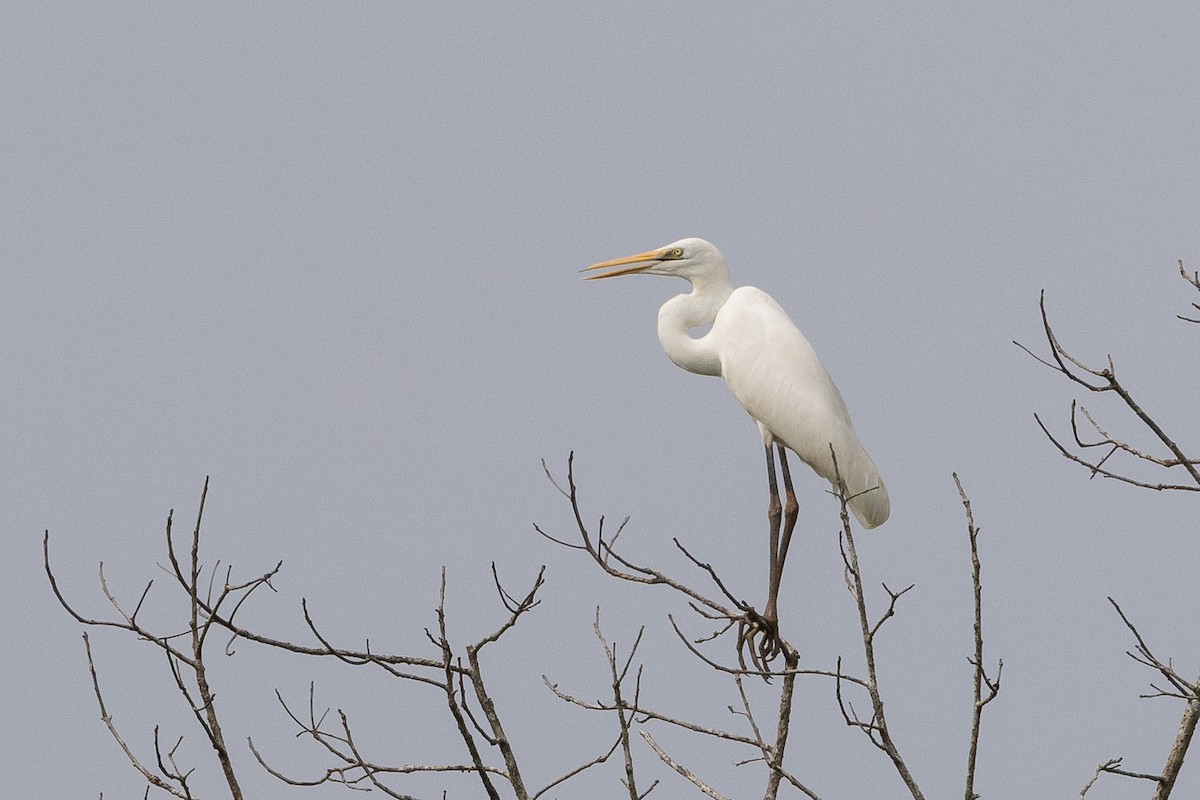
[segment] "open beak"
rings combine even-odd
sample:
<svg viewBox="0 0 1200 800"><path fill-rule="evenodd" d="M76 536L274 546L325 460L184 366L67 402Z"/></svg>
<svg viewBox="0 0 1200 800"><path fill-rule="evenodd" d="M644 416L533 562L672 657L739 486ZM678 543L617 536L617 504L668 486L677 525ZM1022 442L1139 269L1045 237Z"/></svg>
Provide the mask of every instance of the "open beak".
<svg viewBox="0 0 1200 800"><path fill-rule="evenodd" d="M625 268L604 273L584 276L585 281L639 273L649 269L665 259L665 250L655 250L634 255L603 262L584 268L581 272L625 266Z"/></svg>

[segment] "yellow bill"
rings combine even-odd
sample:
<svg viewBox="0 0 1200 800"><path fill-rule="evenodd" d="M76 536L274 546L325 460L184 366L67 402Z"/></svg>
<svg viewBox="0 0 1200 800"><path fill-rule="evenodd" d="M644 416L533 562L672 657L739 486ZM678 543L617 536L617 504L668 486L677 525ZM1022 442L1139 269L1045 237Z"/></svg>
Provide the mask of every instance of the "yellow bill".
<svg viewBox="0 0 1200 800"><path fill-rule="evenodd" d="M603 262L585 268L580 272L587 272L601 269L631 265L623 269L618 269L607 273L583 276L585 280L591 280L614 277L642 272L667 258L667 252L664 248Z"/></svg>

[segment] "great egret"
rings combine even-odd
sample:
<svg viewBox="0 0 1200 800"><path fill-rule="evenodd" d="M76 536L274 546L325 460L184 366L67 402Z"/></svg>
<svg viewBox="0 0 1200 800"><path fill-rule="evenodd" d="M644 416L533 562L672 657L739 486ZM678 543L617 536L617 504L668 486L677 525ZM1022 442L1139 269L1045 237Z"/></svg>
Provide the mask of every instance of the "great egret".
<svg viewBox="0 0 1200 800"><path fill-rule="evenodd" d="M890 505L884 482L858 438L841 395L806 338L777 303L766 293L749 285L733 289L725 259L714 245L699 238L686 238L657 249L596 264L582 271L621 267L609 272L585 276L589 280L641 273L683 278L691 284L691 292L674 296L661 307L658 316L658 335L665 353L676 365L693 373L723 377L737 400L758 426L766 453L769 489L770 557L769 597L761 620L750 619L767 636L755 662L770 660L777 652L777 599L783 567L798 512L785 452L788 448L835 487L838 474L845 485L849 508L865 528L876 528L889 517ZM786 495L786 506L781 508L772 449L777 449ZM689 331L711 325L707 333L694 339Z"/></svg>

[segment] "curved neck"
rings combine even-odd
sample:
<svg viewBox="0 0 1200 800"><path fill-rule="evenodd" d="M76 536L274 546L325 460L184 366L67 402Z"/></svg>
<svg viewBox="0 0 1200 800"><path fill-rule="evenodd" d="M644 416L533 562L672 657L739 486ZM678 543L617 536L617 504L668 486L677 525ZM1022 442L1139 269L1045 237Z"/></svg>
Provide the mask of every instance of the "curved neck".
<svg viewBox="0 0 1200 800"><path fill-rule="evenodd" d="M707 277L703 280L694 279L692 292L675 296L660 308L658 319L658 333L661 345L671 361L685 370L699 374L715 376L721 376L721 367L717 351L707 335L694 339L688 334L692 329L711 325L732 291L727 277Z"/></svg>

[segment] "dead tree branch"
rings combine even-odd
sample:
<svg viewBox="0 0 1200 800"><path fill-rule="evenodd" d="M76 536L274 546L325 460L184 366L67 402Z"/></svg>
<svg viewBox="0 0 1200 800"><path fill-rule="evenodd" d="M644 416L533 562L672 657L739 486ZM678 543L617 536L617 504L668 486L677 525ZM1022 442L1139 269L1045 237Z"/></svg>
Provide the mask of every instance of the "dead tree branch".
<svg viewBox="0 0 1200 800"><path fill-rule="evenodd" d="M783 671L729 667L719 663L695 645L713 641L733 628L750 607L735 598L712 565L696 557L676 538L675 545L738 610L731 609L705 596L686 584L658 570L634 564L614 549L615 535L607 540L603 534L603 518L595 536L584 522L574 475L572 455L568 460L567 488L562 488L543 463L548 478L570 503L579 539L579 544L551 536L535 525L539 534L561 545L584 552L608 574L621 580L648 585L665 585L679 593L697 613L707 620L719 622L722 627L694 643L681 631L672 614L666 615L679 639L689 651L704 663L719 672L731 675L739 687L745 710L733 713L744 718L752 729L753 737L697 724L645 707L638 698L638 692L631 703L621 687L630 668L630 661L618 672L615 652L596 624L596 632L601 641L613 680L611 703L586 702L566 693L544 676L547 686L562 700L587 709L615 715L626 753L626 788L632 797L638 796L634 781L632 756L628 743L633 724L658 721L711 737L754 747L759 757L739 763L761 761L767 769L767 784L764 796L768 800L776 799L781 783L787 782L813 800L819 800L819 796L783 767L791 720L796 677L804 675L838 676L833 671L799 669L799 652L784 639L779 640L785 663ZM741 688L741 678L748 675L782 678L773 743L765 742ZM695 775L662 751L643 729L641 734L664 762L699 787L704 786ZM865 681L851 679L864 686Z"/></svg>
<svg viewBox="0 0 1200 800"><path fill-rule="evenodd" d="M163 769L165 778L151 771L142 764L121 736L107 710L100 687L91 649L90 640L86 631L82 634L94 692L99 706L102 721L129 761L143 776L148 784L165 791L178 798L192 798L186 783L186 777L176 774L169 774ZM168 784L168 779L177 782L178 786ZM157 743L157 728L155 728L155 739ZM160 770L162 766L160 757L159 762Z"/></svg>
<svg viewBox="0 0 1200 800"><path fill-rule="evenodd" d="M1089 459L1075 452L1062 443L1036 413L1035 420L1049 440L1064 457L1087 468L1093 477L1099 475L1136 486L1155 490L1200 491L1200 460L1189 457L1181 448L1140 405L1118 378L1112 356L1107 357L1107 366L1100 368L1090 367L1069 353L1059 341L1049 322L1043 290L1039 303L1044 333L1050 349L1050 361L1017 342L1013 342L1037 361L1059 373L1072 382L1096 394L1114 393L1143 425L1147 428L1171 455L1158 456L1141 451L1119 438L1110 434L1083 408L1072 402L1070 421L1075 446L1083 453L1097 448L1105 454ZM1156 483L1104 466L1116 454L1123 454L1138 462L1167 469L1182 468L1189 478L1189 483ZM1079 432L1078 413L1083 415L1099 438L1086 441Z"/></svg>
<svg viewBox="0 0 1200 800"><path fill-rule="evenodd" d="M1097 776L1101 771L1137 778L1153 780L1157 783L1153 800L1166 800L1173 789L1200 718L1200 679L1190 682L1181 677L1169 662L1164 662L1154 654L1136 627L1113 598L1109 597L1109 601L1137 643L1135 649L1126 653L1136 662L1155 670L1173 687L1175 691L1165 691L1151 684L1155 692L1141 697L1171 697L1185 700L1186 705L1179 727L1162 772L1156 776L1142 773L1132 773L1116 768L1122 759L1114 759L1098 767ZM1095 775L1084 791L1096 780Z"/></svg>
<svg viewBox="0 0 1200 800"><path fill-rule="evenodd" d="M347 713L339 709L337 714L341 730L330 730L323 727L331 709L327 709L318 716L315 710L315 688L310 684L308 720L303 722L277 691L276 696L284 711L300 729L301 734L308 736L336 759L341 765L328 768L321 776L309 779L296 778L285 774L270 765L248 738L248 746L260 765L276 779L293 786L316 786L326 783L342 784L350 788L375 788L390 797L406 799L412 797L394 790L380 780L380 776L387 776L435 772L452 773L478 772L479 764L426 764L391 766L379 764L365 758L355 742ZM485 766L486 772L504 778L503 771Z"/></svg>
<svg viewBox="0 0 1200 800"><path fill-rule="evenodd" d="M529 591L516 596L505 589L493 564L493 581L506 614L494 630L460 650L452 643L445 614L445 574L443 570L435 633L428 636L439 652L437 658L379 654L370 649L355 650L336 647L314 622L306 602L302 604L304 618L319 646L304 646L249 631L235 621L249 596L262 586L268 586L283 564L250 581L234 582L231 569L201 564L200 535L208 484L206 480L189 548L177 548L173 533L173 514L168 515L166 529L167 561L163 568L188 600L182 629L163 634L144 626L139 616L150 597L153 581L146 584L131 612L110 587L101 564L100 589L115 613L106 619L83 615L66 598L51 567L48 531L43 542L44 568L53 593L71 617L84 626L125 631L162 649L180 694L213 749L232 798L239 800L242 796L205 661L214 630L232 634L224 652L233 654L232 642L241 639L303 655L334 657L348 666L376 666L392 677L437 689L445 696L448 710L469 755L468 763L390 765L365 756L363 745L355 739L348 714L339 708L334 724L328 711L318 714L315 708L315 688L310 686L308 718L303 719L276 693L284 710L302 734L315 742L334 762L316 777L295 778L272 766L249 738L249 750L269 774L290 785L303 786L337 783L354 789L372 788L397 799L411 797L387 783L404 775L433 772L475 774L491 800L510 796L522 800L532 800L609 758L617 745L571 769L534 794L527 789L520 765L484 675L481 652L501 638L539 603L538 594L544 583L544 569L539 571ZM129 748L114 724L103 699L90 644L85 633L88 664L102 719L130 762L149 784L184 799L194 796L188 782L192 772L178 767L174 757L180 741L168 750L160 746L155 727L156 770ZM500 765L489 762L489 747L497 752Z"/></svg>
<svg viewBox="0 0 1200 800"><path fill-rule="evenodd" d="M616 714L619 729L618 742L623 752L625 772L624 783L632 800L637 800L640 796L637 787L633 756L630 740L630 730L633 715L623 696L623 685L628 675L644 632L644 627L639 630L623 666L619 668L615 642L610 644L605 637L600 626L600 610L597 606L593 628L594 632L602 647L609 669L613 699L613 708ZM642 666L639 665L635 682L632 705L635 709L639 705L642 671Z"/></svg>
<svg viewBox="0 0 1200 800"><path fill-rule="evenodd" d="M973 669L973 698L971 730L969 739L965 794L965 800L976 800L979 796L974 790L978 749L983 709L999 694L1003 661L999 659L994 679L989 677L984 666L984 644L982 622L982 598L981 567L977 542L979 531L975 524L970 501L957 475L953 475L966 515L971 556L974 609L974 656L968 660Z"/></svg>
<svg viewBox="0 0 1200 800"><path fill-rule="evenodd" d="M200 530L208 487L206 478L200 501L192 538L189 595L191 610L189 629L191 634L194 679L201 701L201 706L193 710L205 731L213 747L234 800L242 800L242 792L237 780L216 710L212 691L208 681L203 655L204 644L212 625L211 616L202 616L199 608L201 569L199 559ZM228 580L215 605L219 607L230 595L231 587ZM212 598L212 583L210 579L207 597ZM179 681L180 690L186 689L184 683ZM215 567L210 575L215 577Z"/></svg>
<svg viewBox="0 0 1200 800"><path fill-rule="evenodd" d="M898 593L884 586L890 597L889 607L876 623L870 624L862 579L862 573L854 541L848 508L849 497L838 467L836 453L830 447L834 465L842 526L840 540L847 587L854 600L861 632L867 673L866 686L871 703L872 715L868 721L861 720L853 711L853 707L843 702L840 678L837 684L837 698L846 724L862 730L873 744L886 754L914 800L923 800L924 796L904 760L891 734L886 717L883 698L879 686L874 647L876 637L884 622L893 616L896 604L900 597L911 589L911 585ZM842 674L839 659L838 674Z"/></svg>
<svg viewBox="0 0 1200 800"><path fill-rule="evenodd" d="M1175 441L1141 406L1117 377L1111 355L1105 368L1090 368L1068 353L1058 340L1048 320L1043 291L1039 303L1043 327L1050 348L1052 361L1041 358L1019 343L1015 343L1038 361L1092 392L1115 394L1167 451L1168 456L1145 453L1104 429L1085 408L1077 409L1098 437L1087 441L1080 435L1076 403L1072 402L1071 425L1075 445L1083 452L1095 447L1105 451L1104 456L1090 460L1064 446L1035 415L1041 429L1063 456L1088 468L1093 478L1097 474L1139 487L1154 490L1200 491L1200 461L1187 455ZM1154 800L1165 800L1169 797L1200 718L1200 679L1193 683L1179 675L1172 667L1155 656L1136 628L1110 596L1110 602L1138 644L1128 655L1137 662L1157 671L1172 688L1164 689L1151 684L1154 693L1142 697L1171 697L1184 700L1186 704L1175 739L1160 775L1130 772L1120 768L1121 758L1111 759L1100 764L1080 794L1084 796L1103 773L1156 781ZM1155 483L1105 465L1108 460L1119 453L1139 464L1149 464L1164 470L1181 469L1190 479L1185 483ZM1200 274L1187 272L1179 260L1180 275L1194 289L1200 292ZM1194 323L1200 320L1179 315L1179 319ZM1194 301L1192 307L1200 309Z"/></svg>
<svg viewBox="0 0 1200 800"><path fill-rule="evenodd" d="M535 800L609 758L619 745L619 740L607 747L606 751L575 766L534 792L528 788L518 755L509 738L498 707L485 680L480 653L513 629L524 615L539 605L538 593L544 585L544 566L538 573L530 590L522 596L513 595L505 589L493 564L493 578L499 599L509 615L490 633L459 650L450 637L445 608L446 579L444 569L439 592L436 633L426 633L441 654L439 678L399 671L393 666L397 659L384 663L368 652L360 657L346 657L347 651L337 651L349 666L375 664L394 677L438 688L443 694L455 728L469 756L469 763L389 766L364 758L354 741L346 714L339 709L340 728L332 731L321 726L329 711L317 716L311 696L308 720L301 720L280 697L281 705L303 734L317 742L338 762L314 779L295 779L272 767L251 743L256 758L272 775L292 785L318 785L322 783L341 783L353 787L366 783L392 797L409 797L384 784L383 778L416 773L475 773L487 797L497 800L510 794L518 800ZM498 753L501 766L488 762L489 747ZM407 656L402 663L414 666L418 660ZM322 637L329 651L334 651Z"/></svg>
<svg viewBox="0 0 1200 800"><path fill-rule="evenodd" d="M261 585L268 584L274 572L241 584L231 584L228 570L219 591L215 584L215 566L206 582L202 583L199 556L199 539L208 487L207 477L201 495L191 543L191 560L183 585L189 601L189 615L184 631L165 635L154 633L141 625L137 618L150 593L153 581L147 583L132 612L128 612L109 587L101 563L99 573L100 587L119 619L105 620L86 617L74 609L60 590L49 559L49 531L45 533L43 544L44 568L53 592L61 605L75 620L86 627L111 628L128 632L159 647L165 654L177 687L213 749L231 797L240 800L243 795L222 730L212 689L207 678L205 646L213 624L212 616L202 609L215 608L232 601L235 611L243 599ZM160 774L156 776L128 748L113 726L101 697L89 640L85 634L84 641L94 688L101 706L102 718L132 764L150 784L181 797L192 797L186 781L191 771L182 771L175 765L174 754L179 742L167 754L168 767L159 748L156 729L156 757ZM167 536L170 548L172 513L168 515ZM183 579L183 574L172 552L176 573ZM189 642L186 650L175 643L181 640Z"/></svg>
<svg viewBox="0 0 1200 800"><path fill-rule="evenodd" d="M605 518L601 517L594 537L583 519L573 468L574 452L568 456L568 489L562 489L543 460L542 466L549 480L570 502L581 543L576 544L551 536L535 524L534 530L544 537L562 546L578 550L584 550L607 574L625 581L649 585L662 585L667 586L723 617L729 618L738 616L734 611L714 601L685 584L655 569L634 564L619 554L614 548L616 540L628 522L627 517L609 539L605 539Z"/></svg>
<svg viewBox="0 0 1200 800"><path fill-rule="evenodd" d="M661 748L648 731L643 730L639 733L645 741L664 763L691 783L704 794L716 800L727 800L727 798L705 783L687 768L677 762Z"/></svg>
<svg viewBox="0 0 1200 800"><path fill-rule="evenodd" d="M316 645L303 645L262 635L236 621L249 596L265 585L269 589L283 562L259 577L236 583L231 567L200 562L200 535L208 484L206 480L189 548L176 548L170 514L166 526L167 561L162 567L188 600L184 623L165 635L143 624L139 617L151 598L152 580L140 593L132 610L111 590L101 564L99 585L114 612L108 620L83 615L67 601L50 566L48 532L44 541L45 570L54 595L73 618L85 626L121 630L154 644L164 653L179 692L213 749L232 798L242 797L205 661L212 632L229 637L223 651L231 655L238 638L296 654L333 658L350 667L374 667L390 677L438 690L466 752L466 758L441 763L389 764L370 754L370 743L357 740L349 713L317 710L314 685L310 683L307 714L294 709L277 690L276 697L300 735L316 744L327 763L308 777L294 777L273 766L248 737L248 748L267 774L293 787L335 784L406 800L412 796L398 787L405 775L453 772L479 782L485 797L536 800L622 751L622 784L631 800L642 800L656 787L639 779L632 734L635 729L662 762L710 797L723 796L659 746L645 726L657 722L752 749L752 755L738 764L762 764L766 772L765 800L776 800L785 783L812 800L821 798L785 768L797 679L805 675L833 678L845 722L862 730L889 758L915 800L923 799L889 732L873 651L877 636L912 586L896 591L883 584L890 601L876 620L868 613L860 565L849 518L844 484L839 494L842 528L840 543L847 586L855 599L866 659L866 678L846 675L839 660L836 670L800 668L800 654L787 640L778 639L785 667L778 671L729 667L705 652L713 641L736 627L752 610L729 590L715 567L695 556L676 539L676 547L719 593L716 600L662 571L634 563L615 549L625 523L609 536L602 525L594 535L584 523L571 458L568 462L567 488L558 487L571 504L579 542L546 536L559 544L583 552L609 575L629 583L666 586L705 620L721 625L715 633L694 640L686 636L669 613L668 618L687 650L718 673L731 676L741 699L741 708L727 710L748 733L703 726L648 707L642 699L642 665L634 665L643 632L622 655L600 628L599 609L593 626L609 669L609 700L584 703L543 678L560 700L612 716L615 730L600 749L534 791L503 720L501 708L485 678L483 656L538 605L545 571L540 569L527 593L509 593L493 564L492 578L503 613L492 631L470 644L455 642L446 612L446 572L442 571L435 625L425 631L436 657L374 653L369 640L363 649L342 648L316 624L305 601L300 606ZM145 782L181 798L194 797L188 782L193 771L179 768L175 757L182 738L169 748L155 736L155 769L135 755L117 731L103 700L89 641L84 635L89 667L103 722ZM969 503L963 493L970 529L976 590L976 721L972 739L972 759L978 740L978 713L999 691L999 671L994 682L983 672L978 557ZM746 675L781 679L772 721L760 725L742 682ZM863 722L841 695L846 686L865 690L871 701L872 716Z"/></svg>
<svg viewBox="0 0 1200 800"><path fill-rule="evenodd" d="M1082 789L1079 796L1083 799L1102 774L1114 774L1132 778L1159 782L1161 776L1133 772L1125 770L1120 767L1123 759L1119 757L1111 759L1098 765L1092 776Z"/></svg>
<svg viewBox="0 0 1200 800"><path fill-rule="evenodd" d="M600 516L595 535L584 521L574 474L572 452L568 458L567 489L561 486L543 461L543 470L552 484L570 502L579 544L549 534L535 523L534 528L539 535L561 546L584 552L610 576L633 583L665 586L684 596L693 610L708 620L720 623L721 627L713 633L698 640L703 643L713 641L738 625L753 624L753 619L757 616L749 604L737 599L729 590L712 565L696 557L677 539L673 540L680 552L714 584L735 608L731 608L710 598L684 582L656 569L635 564L616 550L614 541L629 520L624 521L611 538L605 539L605 517ZM755 669L725 667L710 659L693 646L676 626L676 630L692 652L711 666L726 672L760 676L766 678L785 675L789 670L778 672L768 670L757 664Z"/></svg>
<svg viewBox="0 0 1200 800"><path fill-rule="evenodd" d="M1196 272L1189 273L1185 268L1182 260L1178 260L1178 264L1180 273L1183 279L1200 293L1200 273ZM1200 324L1200 319L1177 315L1177 318L1185 322ZM1200 312L1200 303L1191 302L1192 308Z"/></svg>

